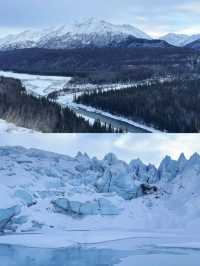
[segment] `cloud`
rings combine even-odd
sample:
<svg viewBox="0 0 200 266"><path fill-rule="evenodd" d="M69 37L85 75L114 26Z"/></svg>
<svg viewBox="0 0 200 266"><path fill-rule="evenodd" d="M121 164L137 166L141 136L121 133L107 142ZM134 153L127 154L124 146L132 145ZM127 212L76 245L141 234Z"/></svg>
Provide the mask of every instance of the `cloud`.
<svg viewBox="0 0 200 266"><path fill-rule="evenodd" d="M57 0L6 0L0 0L1 9L0 10L0 20L1 30L4 34L13 31L30 28L38 28L66 24L85 19L89 17L95 17L99 19L104 19L114 23L128 23L140 28L148 33L151 33L155 35L162 34L172 31L178 32L188 28L192 29L197 27L199 24L200 4L198 1L180 0L170 0L166 1L160 0L108 0Z"/></svg>
<svg viewBox="0 0 200 266"><path fill-rule="evenodd" d="M195 14L200 14L200 2L193 2L189 1L191 2L180 4L182 5L177 6L177 8L178 10L186 12L191 13L194 15Z"/></svg>
<svg viewBox="0 0 200 266"><path fill-rule="evenodd" d="M120 149L125 150L134 155L138 155L138 157L143 159L146 162L150 162L154 163L158 165L162 158L168 155L175 159L179 159L178 158L182 152L189 158L192 154L196 152L200 153L200 149L199 134L156 134L148 135L148 138L145 134L133 135L135 136L129 135L123 135L118 139L115 140L114 145Z"/></svg>

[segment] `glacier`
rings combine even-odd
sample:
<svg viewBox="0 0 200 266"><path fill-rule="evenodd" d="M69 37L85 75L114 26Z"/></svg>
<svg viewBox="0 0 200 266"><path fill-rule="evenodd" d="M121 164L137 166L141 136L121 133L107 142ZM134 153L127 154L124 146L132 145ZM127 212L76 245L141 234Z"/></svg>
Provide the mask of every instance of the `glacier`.
<svg viewBox="0 0 200 266"><path fill-rule="evenodd" d="M79 153L74 157L33 149L26 149L22 147L0 147L0 191L1 196L0 213L0 231L23 232L56 229L60 230L75 229L104 229L109 227L127 229L182 228L193 229L198 227L200 220L200 199L199 194L200 176L200 155L194 154L188 161L182 153L178 160L173 160L168 156L164 158L159 167L150 164L146 166L140 159L135 159L128 163L118 159L113 153L108 154L101 160L94 158L90 158L87 154Z"/></svg>
<svg viewBox="0 0 200 266"><path fill-rule="evenodd" d="M188 159L182 153L177 161L167 155L158 166L144 164L140 159L133 159L128 163L119 159L112 153L107 154L103 159L92 158L85 153L79 152L75 157L34 149L27 149L22 147L0 146L0 260L5 266L34 265L78 265L99 265L100 261L108 266L119 265L129 266L136 262L140 265L146 265L147 262L155 266L158 260L164 265L175 265L179 266L188 265L197 266L200 256L199 252L200 246L199 230L200 218L200 155L196 153Z"/></svg>

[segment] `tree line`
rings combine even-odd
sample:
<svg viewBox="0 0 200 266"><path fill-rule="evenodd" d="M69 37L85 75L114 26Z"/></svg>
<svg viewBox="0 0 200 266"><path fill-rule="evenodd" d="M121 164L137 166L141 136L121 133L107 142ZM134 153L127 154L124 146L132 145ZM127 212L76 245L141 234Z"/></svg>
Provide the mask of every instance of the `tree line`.
<svg viewBox="0 0 200 266"><path fill-rule="evenodd" d="M17 72L33 73L47 75L58 75L74 77L73 82L85 83L89 82L98 84L112 82L122 82L142 80L154 76L160 76L184 74L189 74L199 73L200 69L200 52L187 48L178 47L166 48L129 48L123 47L117 48L108 47L110 48L94 48L72 49L57 49L59 50L34 48L28 49L22 49L10 51L0 51L0 69L16 71Z"/></svg>

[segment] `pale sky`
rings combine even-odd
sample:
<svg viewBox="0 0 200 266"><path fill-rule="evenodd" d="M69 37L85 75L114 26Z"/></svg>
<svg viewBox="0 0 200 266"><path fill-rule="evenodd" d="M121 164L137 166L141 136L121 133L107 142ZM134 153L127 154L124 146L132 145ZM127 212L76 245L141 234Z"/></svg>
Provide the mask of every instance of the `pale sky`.
<svg viewBox="0 0 200 266"><path fill-rule="evenodd" d="M196 33L200 33L200 0L134 0L0 0L0 35L5 35L14 32L18 32L25 29L34 28L42 28L72 23L74 21L80 21L92 17L99 19L103 19L118 24L131 24L152 35L156 36L171 32L192 34Z"/></svg>
<svg viewBox="0 0 200 266"><path fill-rule="evenodd" d="M28 148L36 148L72 156L76 155L78 151L85 152L91 157L96 156L101 160L107 153L111 152L116 154L118 158L128 162L132 159L140 158L143 162L158 165L163 158L167 155L169 155L176 160L183 151L188 159L192 154L196 152L200 153L200 147L199 134L121 134L45 134L10 134L6 133L0 135L0 146L22 146Z"/></svg>

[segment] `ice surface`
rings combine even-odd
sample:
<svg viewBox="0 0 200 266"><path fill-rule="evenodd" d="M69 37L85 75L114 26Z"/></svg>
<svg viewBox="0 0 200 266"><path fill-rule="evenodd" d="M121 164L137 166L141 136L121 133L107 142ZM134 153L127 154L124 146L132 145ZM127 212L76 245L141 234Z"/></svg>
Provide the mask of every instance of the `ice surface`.
<svg viewBox="0 0 200 266"><path fill-rule="evenodd" d="M185 235L181 232L175 234L150 232L132 232L106 231L84 232L79 231L75 232L68 231L63 233L34 234L14 235L0 237L0 259L4 266L23 266L32 265L36 266L45 265L58 266L56 265L71 266L75 265L86 266L93 266L106 265L110 266L119 265L127 266L134 265L148 265L153 266L157 265L178 266L198 266L200 255L199 249L193 249L194 245L186 242L193 237ZM168 241L172 241L170 245L165 245ZM173 248L173 243L178 246Z"/></svg>

